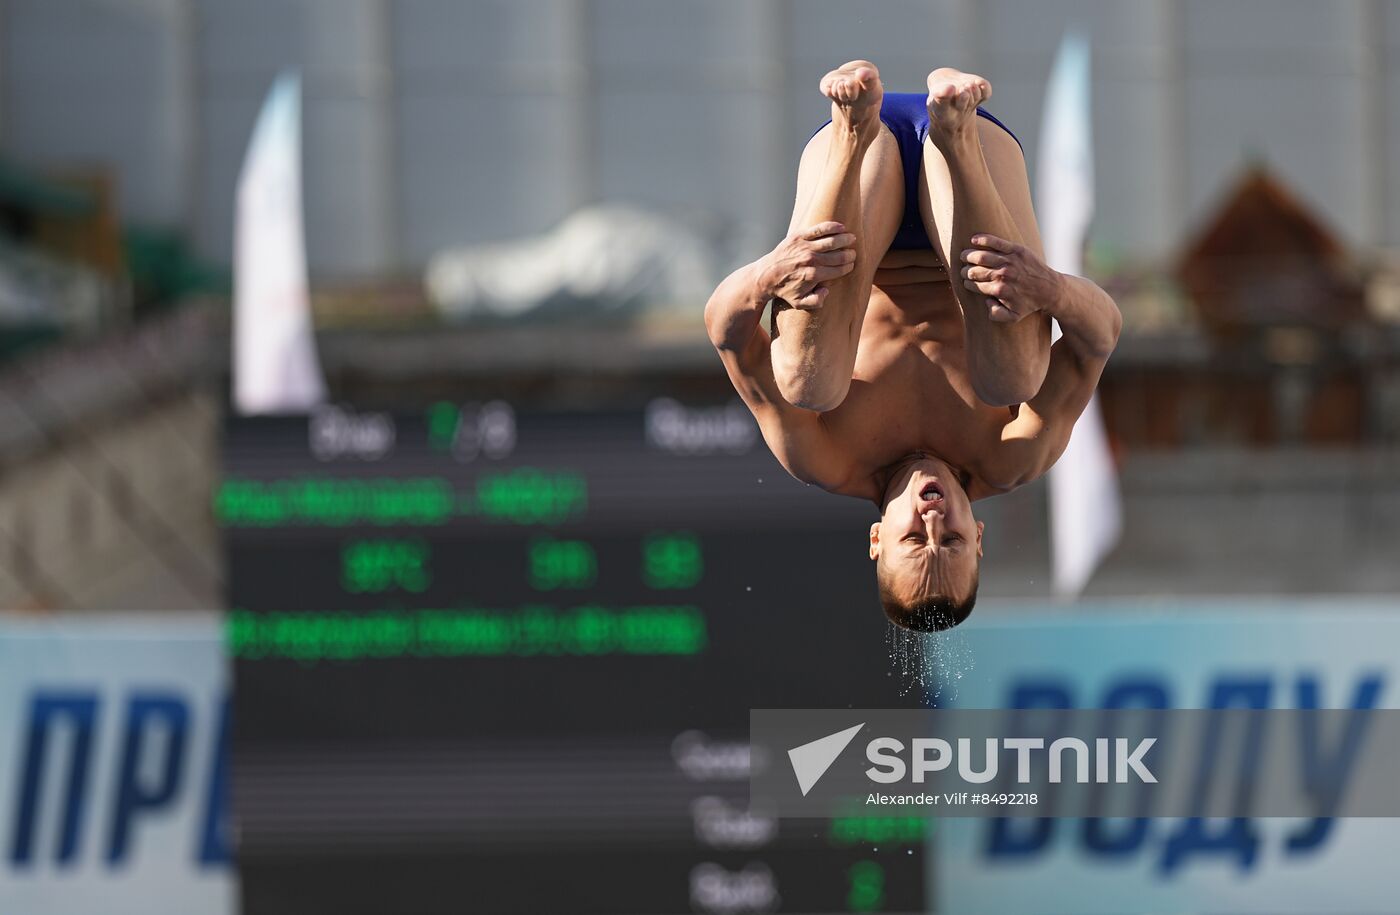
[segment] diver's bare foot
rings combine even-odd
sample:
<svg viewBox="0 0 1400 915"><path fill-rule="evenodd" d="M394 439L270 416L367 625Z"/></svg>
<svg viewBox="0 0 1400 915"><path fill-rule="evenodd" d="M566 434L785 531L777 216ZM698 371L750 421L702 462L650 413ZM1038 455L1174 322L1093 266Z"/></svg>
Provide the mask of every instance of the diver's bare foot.
<svg viewBox="0 0 1400 915"><path fill-rule="evenodd" d="M820 82L821 93L832 100L832 120L834 129L848 134L867 144L878 134L880 124L879 117L883 91L877 68L869 61L857 60L849 62L825 75Z"/></svg>
<svg viewBox="0 0 1400 915"><path fill-rule="evenodd" d="M992 87L985 78L950 68L940 68L931 72L927 78L928 90L927 107L930 119L929 135L936 145L942 146L975 135L976 109L992 95Z"/></svg>

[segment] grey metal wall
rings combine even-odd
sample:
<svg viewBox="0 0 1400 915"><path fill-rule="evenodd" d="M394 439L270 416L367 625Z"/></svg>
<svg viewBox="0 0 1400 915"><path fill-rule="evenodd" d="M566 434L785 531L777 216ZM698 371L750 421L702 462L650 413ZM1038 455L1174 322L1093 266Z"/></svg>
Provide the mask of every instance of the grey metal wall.
<svg viewBox="0 0 1400 915"><path fill-rule="evenodd" d="M279 68L299 65L306 76L307 240L314 271L323 277L350 278L416 267L441 246L544 230L580 203L608 199L674 208L724 228L751 248L783 228L800 144L826 114L815 87L821 72L853 56L877 61L890 87L918 91L929 68L946 63L983 72L997 89L990 107L1022 136L1033 163L1044 80L1060 35L1074 23L1091 33L1095 57L1098 244L1133 260L1169 254L1231 178L1252 159L1271 165L1350 240L1362 245L1400 246L1400 1L1386 0L894 0L875 4L812 0L0 0L0 150L38 165L106 164L120 176L123 213L134 222L186 227L208 255L228 260L234 181L259 101Z"/></svg>

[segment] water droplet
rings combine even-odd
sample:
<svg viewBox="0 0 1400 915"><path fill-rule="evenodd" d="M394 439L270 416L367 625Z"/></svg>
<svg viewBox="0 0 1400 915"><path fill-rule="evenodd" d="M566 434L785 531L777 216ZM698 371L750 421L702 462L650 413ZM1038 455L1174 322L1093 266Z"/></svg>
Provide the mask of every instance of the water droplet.
<svg viewBox="0 0 1400 915"><path fill-rule="evenodd" d="M887 628L886 641L892 669L887 675L899 677L903 681L899 695L908 695L916 690L925 700L942 698L946 688L950 699L956 696L956 683L962 679L964 674L975 666L963 631L957 628L937 633L917 633L889 624Z"/></svg>

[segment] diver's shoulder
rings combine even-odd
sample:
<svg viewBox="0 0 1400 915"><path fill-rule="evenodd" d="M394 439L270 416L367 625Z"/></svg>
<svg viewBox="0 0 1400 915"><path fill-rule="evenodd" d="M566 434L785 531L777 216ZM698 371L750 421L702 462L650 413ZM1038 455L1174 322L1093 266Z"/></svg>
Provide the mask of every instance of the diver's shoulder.
<svg viewBox="0 0 1400 915"><path fill-rule="evenodd" d="M975 501L1012 492L1041 478L1053 464L1061 448L1050 449L1049 434L1042 441L1000 442L970 468L969 498Z"/></svg>
<svg viewBox="0 0 1400 915"><path fill-rule="evenodd" d="M994 477L984 478L977 475L972 476L966 490L970 501L977 501L1010 493L1039 477L1038 473L1034 477L1024 478Z"/></svg>
<svg viewBox="0 0 1400 915"><path fill-rule="evenodd" d="M805 478L789 469L789 473L801 482L815 486L832 495L845 496L878 503L879 497L883 491L879 483L878 474L871 470L862 468L854 468L839 479L831 478L819 479Z"/></svg>

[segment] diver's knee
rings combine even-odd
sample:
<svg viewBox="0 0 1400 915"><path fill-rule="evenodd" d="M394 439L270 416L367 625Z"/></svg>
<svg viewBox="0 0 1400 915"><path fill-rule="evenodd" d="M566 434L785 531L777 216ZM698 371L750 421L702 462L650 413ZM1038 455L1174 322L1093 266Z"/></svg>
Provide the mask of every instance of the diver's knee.
<svg viewBox="0 0 1400 915"><path fill-rule="evenodd" d="M993 371L973 372L971 377L973 390L978 399L989 406L997 407L1018 405L1029 401L1035 397L1044 381L1045 370L1019 368L1011 371Z"/></svg>
<svg viewBox="0 0 1400 915"><path fill-rule="evenodd" d="M774 376L779 392L788 403L799 408L821 413L833 410L843 402L849 392L851 381L849 377L843 378L832 373L808 372L789 370L783 370L775 363Z"/></svg>
<svg viewBox="0 0 1400 915"><path fill-rule="evenodd" d="M786 386L779 384L779 389L786 401L792 405L813 412L824 413L836 409L845 399L850 387L850 382L848 378L844 383L813 381L796 382Z"/></svg>

